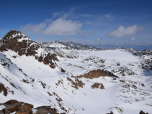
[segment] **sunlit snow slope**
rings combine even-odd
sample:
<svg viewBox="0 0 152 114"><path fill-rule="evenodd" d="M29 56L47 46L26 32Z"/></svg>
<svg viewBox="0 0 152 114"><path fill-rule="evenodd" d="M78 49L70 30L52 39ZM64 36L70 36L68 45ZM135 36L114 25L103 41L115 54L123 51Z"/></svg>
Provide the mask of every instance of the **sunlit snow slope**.
<svg viewBox="0 0 152 114"><path fill-rule="evenodd" d="M139 114L140 110L142 110L151 114L152 112L152 74L151 70L143 68L143 59L139 56L134 55L128 51L122 49L97 51L98 50L81 50L66 48L62 48L64 44L54 46L54 44L48 46L48 48L43 48L43 46L36 42L32 41L17 31L12 31L11 37L7 36L8 38L4 37L1 47L0 56L0 87L4 89L0 89L0 102L4 102L10 99L15 99L21 101L27 102L34 105L35 107L44 105L53 107L57 109L59 113L78 114L103 114L110 113L111 111L115 114ZM12 46L5 44L9 42ZM17 48L13 45L17 44L18 44ZM54 49L50 48L49 47L54 47Z"/></svg>

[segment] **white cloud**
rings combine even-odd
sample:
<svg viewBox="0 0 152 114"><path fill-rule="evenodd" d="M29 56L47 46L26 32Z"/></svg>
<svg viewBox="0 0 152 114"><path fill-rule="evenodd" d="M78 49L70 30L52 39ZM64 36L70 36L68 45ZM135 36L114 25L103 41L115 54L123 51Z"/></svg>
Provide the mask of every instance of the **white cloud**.
<svg viewBox="0 0 152 114"><path fill-rule="evenodd" d="M52 17L55 17L60 15L60 14L56 12L54 13L53 13Z"/></svg>
<svg viewBox="0 0 152 114"><path fill-rule="evenodd" d="M125 29L125 27L121 25L120 27L119 25L119 28L109 33L108 36L113 37L117 37L115 38L122 37L128 35L136 34L144 30L144 27L136 25L126 27Z"/></svg>
<svg viewBox="0 0 152 114"><path fill-rule="evenodd" d="M108 18L108 19L111 18L111 14L109 13L104 16Z"/></svg>
<svg viewBox="0 0 152 114"><path fill-rule="evenodd" d="M46 27L46 23L42 22L42 23L36 25L32 24L28 24L24 26L21 26L21 31L25 32L26 33L40 34L45 28Z"/></svg>
<svg viewBox="0 0 152 114"><path fill-rule="evenodd" d="M131 37L130 40L135 41L137 39L135 37Z"/></svg>
<svg viewBox="0 0 152 114"><path fill-rule="evenodd" d="M66 20L62 18L60 18L56 20L49 24L49 25L44 32L44 34L55 35L75 35L78 30L82 27L82 24L78 22L70 20Z"/></svg>
<svg viewBox="0 0 152 114"><path fill-rule="evenodd" d="M82 27L82 23L76 22L78 21L67 20L63 18L60 18L54 21L51 21L51 19L47 19L43 22L39 24L28 24L24 26L21 26L21 31L25 32L26 33L40 34L51 35L64 35L62 36L69 35L75 35L77 31L80 31L78 30Z"/></svg>
<svg viewBox="0 0 152 114"><path fill-rule="evenodd" d="M41 33L45 30L47 23L51 22L52 19L44 19L46 20L39 24L28 24L24 26L21 26L21 31L23 31L25 33L40 34L43 34Z"/></svg>
<svg viewBox="0 0 152 114"><path fill-rule="evenodd" d="M98 38L97 37L96 41L100 41L102 39Z"/></svg>

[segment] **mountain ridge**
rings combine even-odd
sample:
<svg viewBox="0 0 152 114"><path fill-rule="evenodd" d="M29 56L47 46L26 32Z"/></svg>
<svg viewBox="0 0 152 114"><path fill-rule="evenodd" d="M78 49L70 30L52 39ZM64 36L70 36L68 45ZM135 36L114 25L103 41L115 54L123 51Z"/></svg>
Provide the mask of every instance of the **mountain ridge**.
<svg viewBox="0 0 152 114"><path fill-rule="evenodd" d="M8 110L8 107L4 107L6 102L12 99L33 105L34 109L28 109L33 113L39 114L40 108L36 107L41 107L43 111L47 112L48 114L48 110L55 109L55 113L78 114L84 114L101 113L105 114L109 113L118 114L137 114L147 112L152 114L151 108L152 104L151 103L152 78L151 61L152 59L151 50L147 51L140 52L133 49L123 49L121 48L113 50L99 50L89 49L64 48L60 45L55 45L49 48L40 44L29 39L24 39L21 33L17 33L19 34L9 38L7 34L3 40L2 38L2 45L0 45L0 104L0 113L3 110ZM14 103L13 106L17 106ZM49 107L53 109L47 108ZM34 46L31 48L29 47Z"/></svg>

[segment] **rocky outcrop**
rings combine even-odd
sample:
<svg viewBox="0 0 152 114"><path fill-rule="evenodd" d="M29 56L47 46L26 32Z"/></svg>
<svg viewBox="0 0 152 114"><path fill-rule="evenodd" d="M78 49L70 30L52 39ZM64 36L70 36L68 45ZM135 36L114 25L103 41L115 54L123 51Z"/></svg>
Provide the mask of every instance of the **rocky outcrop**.
<svg viewBox="0 0 152 114"><path fill-rule="evenodd" d="M72 85L71 86L76 89L80 88L79 87L83 88L84 84L85 85L82 81L77 79L76 77L74 82L71 78L67 77L67 80L71 82Z"/></svg>
<svg viewBox="0 0 152 114"><path fill-rule="evenodd" d="M10 100L4 103L6 105L11 105L19 102L16 100Z"/></svg>
<svg viewBox="0 0 152 114"><path fill-rule="evenodd" d="M35 109L39 110L35 113L38 114L49 114L47 113L54 114L58 114L56 109L54 108L49 107L51 106L42 106ZM64 113L63 112L63 114L64 114Z"/></svg>
<svg viewBox="0 0 152 114"><path fill-rule="evenodd" d="M16 114L32 114L33 112L32 111L33 105L25 103L23 103L16 112Z"/></svg>
<svg viewBox="0 0 152 114"><path fill-rule="evenodd" d="M115 114L111 111L110 113L106 113L109 114Z"/></svg>
<svg viewBox="0 0 152 114"><path fill-rule="evenodd" d="M49 53L48 52L44 54L38 55L37 56L37 51L40 47L41 48L45 51L45 49L43 49L43 46L40 44L31 40L25 35L19 31L15 30L12 30L10 31L1 39L0 44L0 50L1 52L9 50L15 51L15 52L19 54L17 55L23 56L21 55L31 56L35 56L35 60L36 59L40 62L42 62L47 65L48 65L52 68L55 68L56 65L55 65L54 61L58 61L57 57L56 56L58 55ZM16 58L16 56L12 56L15 58Z"/></svg>
<svg viewBox="0 0 152 114"><path fill-rule="evenodd" d="M81 77L92 79L93 78L97 78L102 76L103 77L107 76L112 77L118 77L116 76L112 73L111 72L98 69L97 70L93 70L83 75L77 76L75 77L79 78L83 78Z"/></svg>
<svg viewBox="0 0 152 114"><path fill-rule="evenodd" d="M1 83L0 84L0 93L3 92L3 95L5 96L9 95L7 94L10 93L14 94L14 91L10 90L10 88ZM12 84L11 82L10 84Z"/></svg>
<svg viewBox="0 0 152 114"><path fill-rule="evenodd" d="M21 108L22 102L18 102L7 106L6 108L2 110L4 114L9 114L18 110L19 110L20 106Z"/></svg>
<svg viewBox="0 0 152 114"><path fill-rule="evenodd" d="M32 113L39 114L49 114L47 113L54 114L59 114L57 110L58 109L52 108L50 107L52 106L43 106L35 108L33 108L33 105L27 103L21 102L16 101L18 100L10 100L4 103L0 104L0 106L3 105L5 106L5 108L1 110L0 109L0 114L8 114L12 113L21 114L34 114ZM35 112L33 112L33 109L37 111ZM63 113L61 114L66 114L64 113Z"/></svg>
<svg viewBox="0 0 152 114"><path fill-rule="evenodd" d="M8 92L6 91L8 91L6 87L1 83L0 84L0 94L2 91L4 95L7 96Z"/></svg>
<svg viewBox="0 0 152 114"><path fill-rule="evenodd" d="M103 85L104 84L98 83L95 83L90 87L94 89L94 88L105 89Z"/></svg>
<svg viewBox="0 0 152 114"><path fill-rule="evenodd" d="M149 114L147 113L146 113L141 110L139 114Z"/></svg>

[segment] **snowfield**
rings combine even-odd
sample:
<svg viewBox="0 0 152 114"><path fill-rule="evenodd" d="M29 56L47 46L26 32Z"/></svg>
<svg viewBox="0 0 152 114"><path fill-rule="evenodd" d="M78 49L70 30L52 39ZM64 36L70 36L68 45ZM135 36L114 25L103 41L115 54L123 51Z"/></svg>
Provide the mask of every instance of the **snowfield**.
<svg viewBox="0 0 152 114"><path fill-rule="evenodd" d="M57 44L52 43L49 47L54 47L54 49L46 48L46 51L42 48L37 49L37 56L44 55L50 52L52 54L56 54L58 61L52 60L57 67L52 68L48 65L38 61L34 56L19 55L18 53L14 51L9 49L0 53L0 81L1 87L5 88L7 92L0 90L0 103L6 102L11 99L17 99L15 100L26 102L34 105L34 107L45 105L46 106L50 106L57 109L59 113L76 114L106 114L111 112L111 111L115 114L138 114L141 110L147 113L152 114L152 71L142 67L143 58L138 56L134 55L128 51L122 49L110 50L78 50L70 48L63 48L62 44ZM113 73L116 77L110 76L100 76L97 78L86 78L84 75L92 71L96 71L97 69L102 70ZM29 39L22 39L18 41L21 42ZM0 110L6 107L1 105ZM61 67L65 71L61 72ZM36 112L35 108L32 110ZM81 75L83 77L77 77ZM97 75L95 74L89 74L92 75Z"/></svg>

